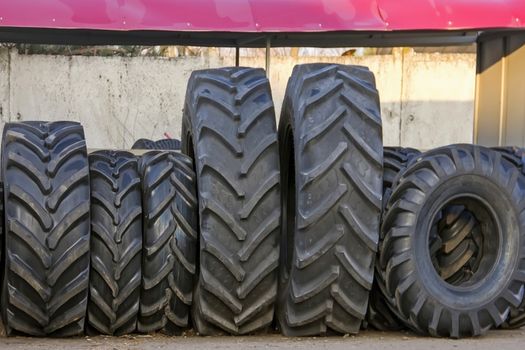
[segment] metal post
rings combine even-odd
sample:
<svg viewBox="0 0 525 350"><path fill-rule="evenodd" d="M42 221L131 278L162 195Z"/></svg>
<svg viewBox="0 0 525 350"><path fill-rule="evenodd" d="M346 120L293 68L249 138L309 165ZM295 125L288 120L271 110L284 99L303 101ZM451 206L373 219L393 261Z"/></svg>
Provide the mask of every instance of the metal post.
<svg viewBox="0 0 525 350"><path fill-rule="evenodd" d="M271 76L270 75L270 65L271 47L271 42L270 37L267 37L266 40L266 46L265 61L265 65L267 77Z"/></svg>
<svg viewBox="0 0 525 350"><path fill-rule="evenodd" d="M238 67L239 67L240 61L240 48L237 46L235 49L235 66Z"/></svg>

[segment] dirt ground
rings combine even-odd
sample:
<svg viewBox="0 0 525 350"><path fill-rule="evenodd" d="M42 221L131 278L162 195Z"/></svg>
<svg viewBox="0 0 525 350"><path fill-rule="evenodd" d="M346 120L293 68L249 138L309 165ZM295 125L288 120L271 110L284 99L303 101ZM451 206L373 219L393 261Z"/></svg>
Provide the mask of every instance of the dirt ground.
<svg viewBox="0 0 525 350"><path fill-rule="evenodd" d="M410 333L386 333L371 331L364 331L358 336L308 338L287 338L277 335L272 335L241 337L208 337L190 336L168 337L160 335L148 336L104 337L100 336L69 339L46 339L17 337L11 338L0 338L0 349L55 349L60 350L83 349L100 349L104 350L131 349L189 349L202 350L206 349L221 350L231 349L235 350L274 349L339 350L360 349L423 350L440 349L479 350L489 349L494 350L521 349L525 343L525 329L512 331L492 331L487 336L479 338L459 340L437 339L420 337Z"/></svg>

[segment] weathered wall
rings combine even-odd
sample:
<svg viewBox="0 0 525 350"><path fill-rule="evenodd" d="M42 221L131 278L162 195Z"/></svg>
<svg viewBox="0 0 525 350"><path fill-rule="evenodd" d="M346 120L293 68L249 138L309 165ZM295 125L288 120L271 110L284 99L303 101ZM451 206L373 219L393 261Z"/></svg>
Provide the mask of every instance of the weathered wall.
<svg viewBox="0 0 525 350"><path fill-rule="evenodd" d="M161 138L166 131L174 137L180 137L180 120L186 86L191 70L232 65L232 59L216 57L198 57L167 59L157 58L34 56L19 55L4 49L0 54L0 113L3 122L30 119L53 120L67 119L81 121L85 126L89 148L129 148L134 140L141 137ZM475 74L475 56L468 54L418 54L399 50L393 55L358 57L299 57L295 59L284 57L272 57L270 76L274 98L278 114L288 78L295 64L321 61L368 66L375 74L381 97L385 145L400 145L418 147L424 149L455 142L472 142ZM241 65L264 67L264 58L241 58Z"/></svg>

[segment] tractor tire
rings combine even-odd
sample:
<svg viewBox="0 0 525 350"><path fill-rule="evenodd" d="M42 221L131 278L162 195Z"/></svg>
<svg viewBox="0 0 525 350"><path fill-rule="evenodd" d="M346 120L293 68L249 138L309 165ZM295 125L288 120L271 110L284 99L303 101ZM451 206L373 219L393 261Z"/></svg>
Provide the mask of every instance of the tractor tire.
<svg viewBox="0 0 525 350"><path fill-rule="evenodd" d="M367 324L378 330L385 331L394 331L403 329L404 325L400 320L396 310L390 306L393 303L389 303L384 299L386 298L384 277L376 259L375 277L370 297L367 314ZM420 155L419 151L413 148L393 147L384 147L384 154L383 192L383 215L385 215L385 210L386 204L392 192L392 189L396 180L405 170L410 162L416 157ZM378 255L381 250L381 244L382 238L381 236Z"/></svg>
<svg viewBox="0 0 525 350"><path fill-rule="evenodd" d="M90 226L89 167L83 129L80 124L73 122L23 122L6 124L4 128L2 151L2 174L4 185L6 229L5 236L5 276L2 287L2 311L7 334L23 333L29 335L63 337L83 334L88 297Z"/></svg>
<svg viewBox="0 0 525 350"><path fill-rule="evenodd" d="M380 261L380 265L385 277L387 301L393 300L399 313L410 328L432 336L457 338L482 335L491 328L501 325L506 319L512 308L518 307L523 299L525 276L525 202L521 200L525 195L525 177L498 152L480 146L466 145L452 145L427 152L409 167L400 178L387 205L387 213L382 226L384 238ZM465 212L471 216L461 220L473 223L471 228L459 230L453 229L457 220ZM467 256L468 260L457 259L459 255ZM462 233L453 237L453 231ZM438 237L442 242L434 244Z"/></svg>
<svg viewBox="0 0 525 350"><path fill-rule="evenodd" d="M196 253L198 238L197 231L198 219L195 176L191 160L182 154L170 151L150 151L142 156L139 166L142 180L143 218L143 244L142 281L138 327L138 332L147 333L158 331L168 334L177 334L187 327L196 267Z"/></svg>
<svg viewBox="0 0 525 350"><path fill-rule="evenodd" d="M119 151L97 151L89 155L91 188L91 264L88 309L88 322L98 333L109 335L121 335L134 332L136 328L139 305L141 278L142 224L142 208L140 182L136 157L131 153Z"/></svg>
<svg viewBox="0 0 525 350"><path fill-rule="evenodd" d="M1 267L5 265L5 258L4 249L5 245L4 236L5 232L4 211L4 183L0 181L0 286L3 282L4 274L4 269Z"/></svg>
<svg viewBox="0 0 525 350"><path fill-rule="evenodd" d="M285 336L312 336L334 331L340 333L357 333L366 314L369 294L373 282L375 257L378 245L382 195L383 161L382 128L378 95L373 74L365 67L326 64L306 64L295 67L287 87L279 128L283 193L283 231L281 245L281 268L277 317L280 330Z"/></svg>
<svg viewBox="0 0 525 350"><path fill-rule="evenodd" d="M200 226L199 272L192 312L193 321L197 332L203 336L224 333L245 334L264 329L272 323L277 289L277 277L279 254L278 240L280 221L279 155L273 103L269 83L263 69L241 68L223 68L193 72L187 89L182 130L182 151L194 159L197 171L198 183Z"/></svg>
<svg viewBox="0 0 525 350"><path fill-rule="evenodd" d="M181 148L181 141L177 139L160 139L162 140L157 140L155 143L156 149L163 150L180 150Z"/></svg>
<svg viewBox="0 0 525 350"><path fill-rule="evenodd" d="M384 163L383 186L383 209L384 209L390 197L397 178L399 177L412 161L415 158L421 154L421 152L413 148L395 147L384 147Z"/></svg>
<svg viewBox="0 0 525 350"><path fill-rule="evenodd" d="M135 141L136 142L132 145L131 149L149 149L151 150L156 149L155 146L155 141L148 139L142 138Z"/></svg>
<svg viewBox="0 0 525 350"><path fill-rule="evenodd" d="M525 175L525 149L517 147L495 147L494 149L500 152L502 156L511 162ZM524 299L518 308L512 308L508 318L502 326L502 328L511 329L517 329L525 326L525 297Z"/></svg>
<svg viewBox="0 0 525 350"><path fill-rule="evenodd" d="M181 146L181 141L177 139L163 139L155 141L147 139L139 139L133 144L132 149L139 149L162 150L180 150Z"/></svg>
<svg viewBox="0 0 525 350"><path fill-rule="evenodd" d="M501 153L501 154L504 158L512 163L519 169L523 172L524 171L524 167L523 166L525 162L525 149L522 148L509 146L510 147L493 147L492 149L497 151Z"/></svg>

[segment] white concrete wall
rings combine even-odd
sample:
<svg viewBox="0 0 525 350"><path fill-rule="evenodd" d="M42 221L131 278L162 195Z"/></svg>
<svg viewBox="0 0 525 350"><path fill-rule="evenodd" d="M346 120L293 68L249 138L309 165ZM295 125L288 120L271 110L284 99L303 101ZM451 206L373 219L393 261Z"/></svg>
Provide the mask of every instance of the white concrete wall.
<svg viewBox="0 0 525 350"><path fill-rule="evenodd" d="M4 49L0 53L0 115L2 122L33 119L48 120L78 120L84 124L89 148L128 148L137 137L162 138L165 131L174 137L180 137L180 118L187 81L192 70L232 65L233 59L216 57L164 58L151 58L36 56L19 55ZM397 50L394 55L358 57L299 57L295 59L284 57L272 57L270 78L276 107L278 114L289 74L295 64L321 61L368 66L375 74L381 97L385 145L399 145L416 147L425 149L454 142L472 142L475 75L475 56L468 54L415 54L410 51ZM264 58L241 58L241 65L264 67Z"/></svg>

